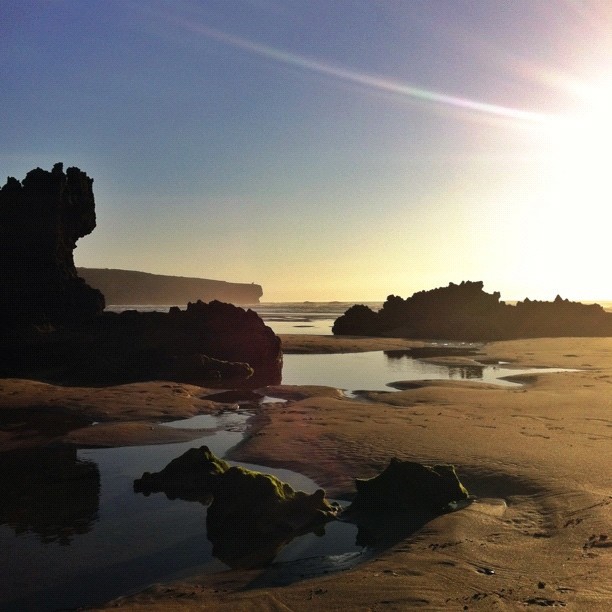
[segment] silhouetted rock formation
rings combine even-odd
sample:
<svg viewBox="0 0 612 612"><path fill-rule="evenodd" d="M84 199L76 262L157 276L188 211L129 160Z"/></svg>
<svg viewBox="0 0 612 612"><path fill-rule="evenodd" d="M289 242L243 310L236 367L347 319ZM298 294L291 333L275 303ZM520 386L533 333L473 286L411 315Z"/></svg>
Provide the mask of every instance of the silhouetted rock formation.
<svg viewBox="0 0 612 612"><path fill-rule="evenodd" d="M89 284L104 293L107 305L180 305L199 300L205 302L217 300L234 304L257 304L263 294L262 288L259 284L233 283L224 281L153 274L135 271L112 269L77 268L78 273Z"/></svg>
<svg viewBox="0 0 612 612"><path fill-rule="evenodd" d="M173 307L169 313L126 311L122 313L103 313L94 318L67 326L38 328L32 327L0 329L3 350L0 354L0 377L31 377L70 384L117 384L148 380L170 380L208 386L218 385L254 387L281 383L282 355L280 340L255 312L219 302L204 303L198 302L182 310Z"/></svg>
<svg viewBox="0 0 612 612"><path fill-rule="evenodd" d="M213 544L213 555L232 567L240 568L263 567L271 563L279 550L294 537L313 530L336 517L340 507L330 504L325 498L325 492L321 489L310 495L296 490L272 475L251 471L241 467L231 467L205 447L198 449L191 449L173 461L161 471L153 474L147 473L133 483L135 491L146 493L164 491L170 499L178 498L210 504L207 513L207 537Z"/></svg>
<svg viewBox="0 0 612 612"><path fill-rule="evenodd" d="M581 336L612 336L612 315L596 304L588 305L561 299L558 295L554 302L523 301L514 306L508 305L501 301L499 291L492 294L484 292L482 282L465 281L459 284L450 283L447 287L418 292L405 299L390 294L379 312L375 312L363 305L354 305L335 321L332 332L341 335L363 335L457 340L468 341L482 341L536 337Z"/></svg>
<svg viewBox="0 0 612 612"><path fill-rule="evenodd" d="M157 379L206 384L221 380L225 384L253 386L280 383L282 360L280 340L255 312L217 301L189 303L185 311L174 307L167 313L103 313L104 297L77 276L72 254L78 238L90 233L96 227L92 180L77 168L69 168L64 175L62 164L56 164L51 172L38 169L29 172L23 182L10 178L0 192L0 343L0 376L29 377L75 384L110 384Z"/></svg>
<svg viewBox="0 0 612 612"><path fill-rule="evenodd" d="M425 466L419 463L392 458L386 469L377 476L370 479L355 479L357 494L348 511L381 513L385 512L436 513L444 512L450 503L468 499L468 493L457 477L454 466L450 465Z"/></svg>
<svg viewBox="0 0 612 612"><path fill-rule="evenodd" d="M456 503L468 500L468 492L461 483L452 465L427 466L394 458L382 473L368 480L355 479L357 494L352 504L344 512L337 503L328 503L321 488L311 495L294 491L292 487L271 475L235 467L216 457L205 445L198 449L193 448L171 462L161 471L153 474L146 472L134 484L134 490L148 495L153 492L164 492L170 500L177 498L209 505L207 513L207 535L213 546L213 555L234 568L255 568L269 565L281 549L296 536L311 532L324 536L324 523L338 518L358 526L357 544L377 548L390 546L419 529L435 516L456 509Z"/></svg>
<svg viewBox="0 0 612 612"><path fill-rule="evenodd" d="M77 274L73 259L73 252L78 239L92 232L96 225L95 206L91 179L77 168L69 168L64 174L62 163L57 163L50 172L38 168L29 172L21 183L10 176L0 192L0 319L4 322L20 322L35 323L72 320L93 315L104 310L104 298L99 291L88 286Z"/></svg>

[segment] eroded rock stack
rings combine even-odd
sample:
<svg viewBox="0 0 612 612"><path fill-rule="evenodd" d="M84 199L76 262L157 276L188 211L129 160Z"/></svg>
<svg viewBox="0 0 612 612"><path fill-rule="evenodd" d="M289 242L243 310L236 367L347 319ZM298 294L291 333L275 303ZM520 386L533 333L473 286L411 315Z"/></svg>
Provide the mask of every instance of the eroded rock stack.
<svg viewBox="0 0 612 612"><path fill-rule="evenodd" d="M22 182L10 177L0 191L0 315L3 324L69 321L90 317L104 310L104 297L99 291L88 286L77 274L72 255L78 239L92 232L96 225L95 205L92 187L93 180L77 168L71 167L64 173L62 163L57 163L50 172L39 168L29 172Z"/></svg>

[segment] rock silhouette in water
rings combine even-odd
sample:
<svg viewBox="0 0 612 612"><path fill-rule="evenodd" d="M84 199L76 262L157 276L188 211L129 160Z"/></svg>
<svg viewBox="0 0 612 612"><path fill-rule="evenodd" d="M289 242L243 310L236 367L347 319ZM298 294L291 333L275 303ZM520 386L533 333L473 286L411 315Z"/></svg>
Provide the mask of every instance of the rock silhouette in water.
<svg viewBox="0 0 612 612"><path fill-rule="evenodd" d="M527 299L512 306L501 301L499 292L485 293L482 282L465 281L459 284L451 283L447 286L417 293L406 299L393 295L388 296L381 310L376 312L363 305L354 305L335 321L332 332L339 335L363 335L471 341L484 341L536 337L589 336L612 336L612 315L596 304L587 305L562 299L559 295L553 302L534 301Z"/></svg>
<svg viewBox="0 0 612 612"><path fill-rule="evenodd" d="M51 172L38 168L29 172L22 182L10 177L0 191L0 269L2 290L0 294L0 318L4 323L15 322L38 323L74 320L95 315L104 309L104 298L99 291L88 286L77 274L72 255L78 239L92 232L96 225L95 205L92 187L93 180L77 168L71 167L64 173L62 163L57 163Z"/></svg>
<svg viewBox="0 0 612 612"><path fill-rule="evenodd" d="M162 491L171 499L178 498L210 504L207 513L207 537L213 544L213 555L234 568L264 567L270 564L280 549L296 536L322 528L324 523L335 518L340 508L329 503L321 489L312 494L296 491L288 484L271 475L253 471L240 467L231 467L225 462L217 458L206 446L199 449L191 449L171 462L161 471L153 474L145 473L142 478L134 481L134 491L148 493Z"/></svg>
<svg viewBox="0 0 612 612"><path fill-rule="evenodd" d="M98 517L100 480L97 464L77 458L77 450L68 448L38 448L7 451L0 454L0 525L8 525L18 534L30 532L36 534L45 543L56 542L67 546L77 534L89 533Z"/></svg>
<svg viewBox="0 0 612 612"><path fill-rule="evenodd" d="M255 312L216 301L190 303L185 311L173 306L169 313L140 313L133 311L120 314L103 312L104 296L77 276L72 254L77 240L95 229L95 205L91 179L77 168L70 168L64 174L62 164L56 164L50 173L39 168L28 173L22 183L11 177L0 191L0 344L0 376L29 377L71 384L115 384L145 380L164 379L205 385L219 383L250 387L280 383L283 358L280 340Z"/></svg>

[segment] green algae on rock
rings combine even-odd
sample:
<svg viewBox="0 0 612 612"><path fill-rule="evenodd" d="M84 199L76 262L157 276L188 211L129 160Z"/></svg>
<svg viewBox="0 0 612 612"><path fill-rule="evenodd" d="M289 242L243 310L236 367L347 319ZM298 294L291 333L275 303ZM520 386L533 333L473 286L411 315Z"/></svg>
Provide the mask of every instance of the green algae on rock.
<svg viewBox="0 0 612 612"><path fill-rule="evenodd" d="M272 475L249 470L238 466L230 467L228 463L218 458L205 445L198 449L192 448L173 460L162 471L152 474L146 471L142 477L134 482L134 490L148 495L153 492L163 492L171 499L177 498L209 505L206 522L208 539L213 543L213 555L233 567L263 567L271 563L278 551L296 536L320 529L324 523L335 518L341 507L326 500L324 491L320 489L311 494L294 490L291 486Z"/></svg>
<svg viewBox="0 0 612 612"><path fill-rule="evenodd" d="M157 492L164 492L169 499L177 498L205 503L210 502L216 479L231 468L227 462L215 456L206 445L199 448L191 448L182 455L174 459L158 473L145 472L140 479L134 480L134 491L148 495Z"/></svg>

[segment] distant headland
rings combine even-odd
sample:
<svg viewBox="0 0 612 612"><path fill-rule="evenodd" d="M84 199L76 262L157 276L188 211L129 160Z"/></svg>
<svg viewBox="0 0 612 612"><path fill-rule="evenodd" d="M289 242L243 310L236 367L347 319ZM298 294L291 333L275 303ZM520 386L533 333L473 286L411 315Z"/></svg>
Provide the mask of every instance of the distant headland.
<svg viewBox="0 0 612 612"><path fill-rule="evenodd" d="M254 283L236 283L208 279L154 274L137 271L118 269L108 269L77 267L77 273L88 285L99 290L105 297L107 305L166 305L185 304L199 300L206 302L215 300L235 304L258 304L263 294L262 286Z"/></svg>

